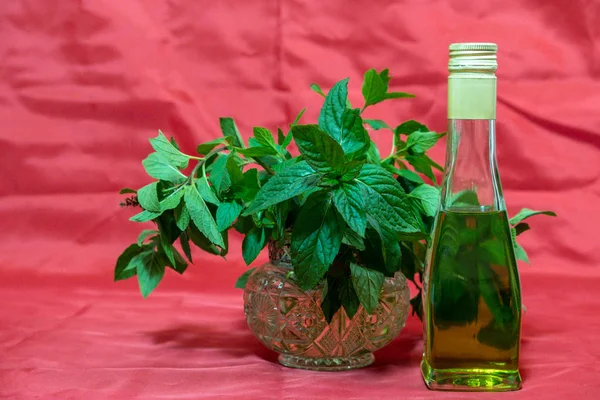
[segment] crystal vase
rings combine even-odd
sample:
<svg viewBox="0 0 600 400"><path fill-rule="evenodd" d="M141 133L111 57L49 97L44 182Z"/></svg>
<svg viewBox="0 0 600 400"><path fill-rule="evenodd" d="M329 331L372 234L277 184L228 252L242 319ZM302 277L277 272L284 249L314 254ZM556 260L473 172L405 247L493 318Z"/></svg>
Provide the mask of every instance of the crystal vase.
<svg viewBox="0 0 600 400"><path fill-rule="evenodd" d="M321 308L322 286L305 292L294 283L289 247L269 243L270 262L256 268L249 278L244 293L245 313L248 325L256 337L268 348L279 353L279 362L284 366L303 369L337 371L369 366L374 360L373 352L387 345L398 335L405 324L409 309L409 290L405 276L399 272L392 278L386 278L376 311L370 316L361 306L351 320L342 307L328 324Z"/></svg>

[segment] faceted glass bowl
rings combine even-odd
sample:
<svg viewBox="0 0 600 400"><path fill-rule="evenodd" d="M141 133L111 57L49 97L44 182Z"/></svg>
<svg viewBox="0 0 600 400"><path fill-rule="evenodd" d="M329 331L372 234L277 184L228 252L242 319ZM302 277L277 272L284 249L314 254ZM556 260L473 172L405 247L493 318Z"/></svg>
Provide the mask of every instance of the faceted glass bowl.
<svg viewBox="0 0 600 400"><path fill-rule="evenodd" d="M399 272L392 278L386 278L376 311L371 316L360 306L353 319L349 319L342 307L334 316L332 322L328 324L320 307L322 291L321 286L309 291L304 291L298 287L290 276L292 268L287 247L280 247L270 244L269 248L272 261L257 268L249 277L244 294L245 312L248 325L254 334L266 347L279 353L279 363L289 367L316 370L344 370L363 367L371 364L374 360L373 352L387 345L398 335L405 324L409 310L409 290L405 276Z"/></svg>

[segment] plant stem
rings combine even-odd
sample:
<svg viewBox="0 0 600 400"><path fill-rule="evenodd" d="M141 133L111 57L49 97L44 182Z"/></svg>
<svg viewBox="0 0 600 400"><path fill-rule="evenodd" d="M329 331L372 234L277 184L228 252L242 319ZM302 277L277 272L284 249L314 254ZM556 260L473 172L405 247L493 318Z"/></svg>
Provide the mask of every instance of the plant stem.
<svg viewBox="0 0 600 400"><path fill-rule="evenodd" d="M193 180L199 169L204 167L205 162L208 160L213 156L221 151L225 150L228 148L225 146L221 146L223 147L218 147L212 150L202 158L199 159L199 161L194 168L188 178L188 184L192 184ZM203 169L203 173L205 170Z"/></svg>

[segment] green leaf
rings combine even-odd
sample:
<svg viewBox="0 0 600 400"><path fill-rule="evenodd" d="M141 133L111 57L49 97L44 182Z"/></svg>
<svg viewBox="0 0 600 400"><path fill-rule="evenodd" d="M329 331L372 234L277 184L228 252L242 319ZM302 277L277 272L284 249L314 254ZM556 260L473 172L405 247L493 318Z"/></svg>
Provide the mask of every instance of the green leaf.
<svg viewBox="0 0 600 400"><path fill-rule="evenodd" d="M261 127L254 127L253 129L254 137L262 146L269 147L276 149L277 148L272 133L268 129Z"/></svg>
<svg viewBox="0 0 600 400"><path fill-rule="evenodd" d="M410 120L401 124L394 129L394 133L399 135L400 134L410 135L415 132L429 132L430 130L424 125L414 120Z"/></svg>
<svg viewBox="0 0 600 400"><path fill-rule="evenodd" d="M298 124L299 121L305 112L306 110L306 108L303 108L296 117L291 126L292 127ZM287 147L285 144L284 147Z"/></svg>
<svg viewBox="0 0 600 400"><path fill-rule="evenodd" d="M235 154L231 153L227 158L226 167L232 186L243 185L244 180L243 173L241 167L238 163L239 157Z"/></svg>
<svg viewBox="0 0 600 400"><path fill-rule="evenodd" d="M159 233L159 231L155 230L143 230L138 237L137 241L137 245L140 247L144 246L143 245L143 242L148 238L153 235L155 235Z"/></svg>
<svg viewBox="0 0 600 400"><path fill-rule="evenodd" d="M365 163L365 160L353 160L345 163L339 168L339 173L341 176L341 182L349 182L353 180L359 173Z"/></svg>
<svg viewBox="0 0 600 400"><path fill-rule="evenodd" d="M280 145L282 145L284 142L286 138L286 137L282 130L278 127L277 131L278 139L277 143Z"/></svg>
<svg viewBox="0 0 600 400"><path fill-rule="evenodd" d="M258 178L258 170L254 168L246 171L243 175L243 184L235 194L235 198L240 199L247 203L251 202L256 196L260 189L260 186Z"/></svg>
<svg viewBox="0 0 600 400"><path fill-rule="evenodd" d="M294 271L300 287L305 290L313 288L323 277L339 251L345 228L345 223L333 206L330 193L317 192L311 194L300 210L299 214L292 232L291 243L291 254Z"/></svg>
<svg viewBox="0 0 600 400"><path fill-rule="evenodd" d="M409 193L409 197L419 200L421 206L424 211L425 215L434 217L436 215L439 203L440 195L440 190L432 186L426 184L422 184Z"/></svg>
<svg viewBox="0 0 600 400"><path fill-rule="evenodd" d="M132 264L131 260L142 252L148 249L145 247L139 246L136 244L132 244L124 250L124 252L118 257L114 271L114 281L122 280L130 278L136 274L136 265Z"/></svg>
<svg viewBox="0 0 600 400"><path fill-rule="evenodd" d="M516 235L519 235L524 232L530 229L531 229L528 223L519 223L514 227L515 229Z"/></svg>
<svg viewBox="0 0 600 400"><path fill-rule="evenodd" d="M528 256L526 252L522 246L517 242L517 237L516 229L512 226L510 230L516 259L521 260L527 263L530 263Z"/></svg>
<svg viewBox="0 0 600 400"><path fill-rule="evenodd" d="M370 146L367 152L367 158L370 163L374 164L378 164L381 162L381 158L380 153L377 146L374 142L371 141Z"/></svg>
<svg viewBox="0 0 600 400"><path fill-rule="evenodd" d="M160 206L158 198L158 190L157 188L158 182L152 182L138 190L138 201L143 209L154 212L159 212L161 207Z"/></svg>
<svg viewBox="0 0 600 400"><path fill-rule="evenodd" d="M452 195L451 197L450 204L453 206L479 206L480 204L478 198L477 192L469 189L465 189Z"/></svg>
<svg viewBox="0 0 600 400"><path fill-rule="evenodd" d="M368 124L373 130L389 129L391 130L392 129L388 124L381 120L371 119L363 119L364 123Z"/></svg>
<svg viewBox="0 0 600 400"><path fill-rule="evenodd" d="M186 176L181 173L178 168L172 165L160 155L157 153L150 153L147 158L142 161L142 163L148 175L156 179L162 180L175 183L182 183L186 181Z"/></svg>
<svg viewBox="0 0 600 400"><path fill-rule="evenodd" d="M350 266L352 281L358 298L368 314L373 314L376 310L378 305L381 292L385 278L381 272L369 269L351 262Z"/></svg>
<svg viewBox="0 0 600 400"><path fill-rule="evenodd" d="M244 148L245 146L242 138L233 118L227 117L220 117L220 126L223 134L233 146L240 148Z"/></svg>
<svg viewBox="0 0 600 400"><path fill-rule="evenodd" d="M363 109L370 105L376 104L384 100L388 89L388 84L389 80L388 75L388 70L384 69L379 75L375 69L371 69L365 72L362 90L362 92L365 102Z"/></svg>
<svg viewBox="0 0 600 400"><path fill-rule="evenodd" d="M223 251L213 244L205 235L201 233L195 225L190 225L186 231L189 238L193 243L201 249L211 254L216 255L222 255Z"/></svg>
<svg viewBox="0 0 600 400"><path fill-rule="evenodd" d="M549 211L540 211L532 210L527 208L523 208L523 209L510 219L509 221L511 225L515 225L528 218L535 215L540 215L556 216L555 212Z"/></svg>
<svg viewBox="0 0 600 400"><path fill-rule="evenodd" d="M258 256L267 243L267 239L263 228L254 228L245 236L242 245L242 255L244 260L247 265L250 265Z"/></svg>
<svg viewBox="0 0 600 400"><path fill-rule="evenodd" d="M179 238L182 249L184 253L190 262L193 262L192 257L191 250L189 242L189 237L186 230L183 230Z"/></svg>
<svg viewBox="0 0 600 400"><path fill-rule="evenodd" d="M164 135L160 130L158 136L155 138L149 139L151 145L158 154L166 160L169 164L181 169L187 168L189 161L189 156L185 155L174 146Z"/></svg>
<svg viewBox="0 0 600 400"><path fill-rule="evenodd" d="M342 124L342 116L346 108L348 77L333 86L327 95L323 106L322 106L318 120L318 124L320 128L334 138L341 138Z"/></svg>
<svg viewBox="0 0 600 400"><path fill-rule="evenodd" d="M182 202L175 208L174 212L174 216L176 223L177 227L182 231L186 230L189 224L190 220L189 211L188 213L187 207L186 207L184 202Z"/></svg>
<svg viewBox="0 0 600 400"><path fill-rule="evenodd" d="M145 210L131 217L129 220L135 222L147 222L156 218L160 216L160 213Z"/></svg>
<svg viewBox="0 0 600 400"><path fill-rule="evenodd" d="M340 297L339 293L340 285L337 279L329 276L327 278L327 283L324 287L321 305L322 310L327 322L330 323L337 312L341 307Z"/></svg>
<svg viewBox="0 0 600 400"><path fill-rule="evenodd" d="M235 288L241 289L245 289L247 284L247 282L251 274L254 272L255 268L250 268L241 275L237 280L235 284Z"/></svg>
<svg viewBox="0 0 600 400"><path fill-rule="evenodd" d="M268 181L260 190L253 201L243 215L249 215L263 210L273 205L302 194L316 187L322 175L315 172L309 164L305 161L301 161L290 167L279 172Z"/></svg>
<svg viewBox="0 0 600 400"><path fill-rule="evenodd" d="M313 82L310 86L310 89L324 97L326 97L325 93L322 90L318 84L314 83Z"/></svg>
<svg viewBox="0 0 600 400"><path fill-rule="evenodd" d="M264 147L260 146L262 147L252 147L245 149L239 149L238 152L239 153L247 157L260 157L272 155L277 155L278 153L274 148L268 147Z"/></svg>
<svg viewBox="0 0 600 400"><path fill-rule="evenodd" d="M362 169L356 180L363 185L363 190L366 194L365 203L369 205L369 213L375 217L375 219L381 223L389 226L397 232L421 232L421 225L418 217L410 206L406 195L399 183L395 180L391 174L381 167L367 163Z"/></svg>
<svg viewBox="0 0 600 400"><path fill-rule="evenodd" d="M188 264L183 258L177 250L171 244L168 248L171 255L169 256L166 252L167 247L162 247L157 249L158 256L162 264L167 266L174 270L179 274L183 274L187 268Z"/></svg>
<svg viewBox="0 0 600 400"><path fill-rule="evenodd" d="M423 184L424 182L422 178L419 175L412 171L407 169L402 169L404 170L398 170L397 173L401 177L410 181L417 184Z"/></svg>
<svg viewBox="0 0 600 400"><path fill-rule="evenodd" d="M225 138L219 138L214 140L201 144L197 147L197 153L202 155L206 155L215 148L220 145L228 144Z"/></svg>
<svg viewBox="0 0 600 400"><path fill-rule="evenodd" d="M167 210L173 209L177 207L181 201L184 193L184 185L178 187L160 201L160 211L163 212Z"/></svg>
<svg viewBox="0 0 600 400"><path fill-rule="evenodd" d="M297 125L291 129L295 142L304 158L316 171L323 172L328 172L338 169L344 161L344 152L338 143L324 132L316 125Z"/></svg>
<svg viewBox="0 0 600 400"><path fill-rule="evenodd" d="M435 145L440 138L444 136L433 132L415 132L408 136L407 143L407 148L411 150L414 153L420 154L425 152Z"/></svg>
<svg viewBox="0 0 600 400"><path fill-rule="evenodd" d="M341 280L338 294L340 303L344 308L349 319L352 320L354 316L357 312L360 305L360 301L358 297L352 282L349 278L344 278L346 279Z"/></svg>
<svg viewBox="0 0 600 400"><path fill-rule="evenodd" d="M186 185L184 197L185 203L191 219L196 227L213 243L221 247L224 247L223 239L218 229L217 225L206 204L200 195L196 187L190 185Z"/></svg>
<svg viewBox="0 0 600 400"><path fill-rule="evenodd" d="M433 172L432 167L423 156L425 156L422 154L416 156L410 155L405 157L407 162L413 166L416 171L422 173L430 179L435 183L436 182L434 173Z"/></svg>
<svg viewBox="0 0 600 400"><path fill-rule="evenodd" d="M389 92L385 94L385 99L389 99L408 98L413 98L416 96L415 95L403 92Z"/></svg>
<svg viewBox="0 0 600 400"><path fill-rule="evenodd" d="M333 201L336 208L339 213L346 222L350 228L363 238L364 236L367 224L365 208L365 194L359 184L353 182L349 183L344 183L333 192Z"/></svg>
<svg viewBox="0 0 600 400"><path fill-rule="evenodd" d="M231 179L227 167L227 162L230 156L219 156L212 165L209 180L215 189L218 194L221 194L228 190L231 186Z"/></svg>
<svg viewBox="0 0 600 400"><path fill-rule="evenodd" d="M348 246L354 247L356 249L360 251L365 250L365 246L364 239L351 229L346 229L344 232L344 237L343 235L342 243Z"/></svg>
<svg viewBox="0 0 600 400"><path fill-rule="evenodd" d="M137 191L133 189L129 188L124 188L119 191L119 194L137 194Z"/></svg>
<svg viewBox="0 0 600 400"><path fill-rule="evenodd" d="M379 237L379 241L375 239L372 234L367 236L371 251L378 251L383 256L381 265L374 265L374 259L369 258L366 262L370 268L378 270L383 273L392 276L399 269L402 259L402 253L400 247L398 233L385 224L379 222L368 211L367 216L368 225L373 228ZM424 235L414 238L414 240L422 240ZM367 233L372 232L372 230L367 230ZM413 240L411 237L409 240Z"/></svg>
<svg viewBox="0 0 600 400"><path fill-rule="evenodd" d="M202 177L195 180L195 184L202 198L207 202L215 205L219 205L220 201L209 184L206 178Z"/></svg>
<svg viewBox="0 0 600 400"><path fill-rule="evenodd" d="M370 138L364 126L359 109L345 109L342 115L342 125L339 137L332 135L340 144L348 158L357 158L363 156L369 150L370 142Z"/></svg>
<svg viewBox="0 0 600 400"><path fill-rule="evenodd" d="M235 201L230 201L228 202L223 202L218 206L216 216L216 220L217 226L219 231L223 231L229 228L239 216L243 208L240 204Z"/></svg>
<svg viewBox="0 0 600 400"><path fill-rule="evenodd" d="M156 252L149 250L137 255L131 262L135 265L141 294L145 298L153 291L164 276L165 269L165 265L161 263L159 258Z"/></svg>

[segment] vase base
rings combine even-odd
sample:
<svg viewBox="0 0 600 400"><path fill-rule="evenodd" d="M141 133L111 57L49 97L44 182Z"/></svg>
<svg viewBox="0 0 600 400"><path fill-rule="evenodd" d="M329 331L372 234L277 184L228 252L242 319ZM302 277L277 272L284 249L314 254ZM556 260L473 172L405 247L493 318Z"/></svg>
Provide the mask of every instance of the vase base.
<svg viewBox="0 0 600 400"><path fill-rule="evenodd" d="M503 370L485 370L463 369L434 369L424 358L421 365L422 376L428 388L432 390L457 391L489 391L494 392L519 390L521 387L521 378L518 370L511 371Z"/></svg>
<svg viewBox="0 0 600 400"><path fill-rule="evenodd" d="M320 358L315 358L280 354L278 358L279 363L287 367L320 371L341 371L366 367L374 362L374 356L371 352L357 357L342 357Z"/></svg>

